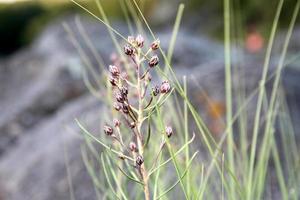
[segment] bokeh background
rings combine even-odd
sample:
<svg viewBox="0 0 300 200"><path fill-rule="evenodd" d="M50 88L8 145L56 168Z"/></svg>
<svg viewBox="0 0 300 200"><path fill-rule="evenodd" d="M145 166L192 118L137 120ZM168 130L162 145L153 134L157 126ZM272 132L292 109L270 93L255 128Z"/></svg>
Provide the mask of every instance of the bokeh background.
<svg viewBox="0 0 300 200"><path fill-rule="evenodd" d="M100 62L90 49L84 35L88 36L105 65L109 64L112 53L116 51L108 33L106 27L73 3L67 0L0 0L0 200L69 199L72 194L78 199L96 199L93 184L83 164L80 150L81 138L76 132L78 128L74 122L74 118L82 119L92 130L99 131L99 122L105 109L102 104L90 94L84 83L82 72L85 64L78 53L78 45L82 48L95 69ZM155 32L161 40L163 48L167 50L179 3L185 3L185 10L176 44L172 63L177 75L194 74L189 79L190 96L204 118L217 139L224 129L224 124L220 123L225 113L224 91L223 6L220 1L202 0L147 0L139 2L144 14ZM234 52L233 60L238 70L242 67L243 75L234 78L234 87L242 84L249 92L257 87L261 72L265 50L276 9L277 1L245 0L233 2L234 11L232 15ZM300 28L298 19L287 57L289 63L284 71L282 85L286 94L295 130L299 130L300 110L300 75L299 70ZM274 70L278 61L287 27L296 1L288 0L284 4L272 56L270 71ZM103 7L113 27L126 36L130 31L122 8L125 4L117 0L101 0ZM92 12L100 16L94 1L79 1Z"/></svg>

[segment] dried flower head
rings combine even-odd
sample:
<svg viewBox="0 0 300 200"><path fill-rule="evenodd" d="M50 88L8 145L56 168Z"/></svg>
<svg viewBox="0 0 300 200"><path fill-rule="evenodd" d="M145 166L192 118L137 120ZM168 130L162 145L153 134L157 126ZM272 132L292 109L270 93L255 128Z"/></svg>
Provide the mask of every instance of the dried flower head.
<svg viewBox="0 0 300 200"><path fill-rule="evenodd" d="M137 166L141 166L144 162L144 160L142 156L140 155L139 154L136 158L136 162Z"/></svg>
<svg viewBox="0 0 300 200"><path fill-rule="evenodd" d="M155 55L151 57L149 62L148 63L150 67L154 67L159 63L159 59L157 55Z"/></svg>
<svg viewBox="0 0 300 200"><path fill-rule="evenodd" d="M166 132L167 137L170 138L172 136L173 132L173 131L171 126L167 126L165 130Z"/></svg>
<svg viewBox="0 0 300 200"><path fill-rule="evenodd" d="M118 77L120 75L120 71L119 68L114 65L109 65L109 72L110 72L112 76Z"/></svg>
<svg viewBox="0 0 300 200"><path fill-rule="evenodd" d="M163 93L168 93L171 89L171 87L168 81L166 80L167 81L163 81L160 88L160 92Z"/></svg>
<svg viewBox="0 0 300 200"><path fill-rule="evenodd" d="M154 41L151 45L151 49L153 50L157 50L158 49L160 44L160 40L158 39Z"/></svg>
<svg viewBox="0 0 300 200"><path fill-rule="evenodd" d="M137 152L137 147L136 143L132 142L130 142L129 147L129 149L133 152Z"/></svg>
<svg viewBox="0 0 300 200"><path fill-rule="evenodd" d="M135 38L136 44L137 46L141 48L142 46L143 48L144 43L144 39L141 35L137 35L136 40Z"/></svg>
<svg viewBox="0 0 300 200"><path fill-rule="evenodd" d="M109 136L111 136L113 133L113 128L112 127L108 125L104 125L103 129L105 134Z"/></svg>
<svg viewBox="0 0 300 200"><path fill-rule="evenodd" d="M114 126L116 127L120 127L121 123L118 119L113 119Z"/></svg>
<svg viewBox="0 0 300 200"><path fill-rule="evenodd" d="M134 51L133 47L127 44L124 46L124 52L125 54L130 56L133 55Z"/></svg>

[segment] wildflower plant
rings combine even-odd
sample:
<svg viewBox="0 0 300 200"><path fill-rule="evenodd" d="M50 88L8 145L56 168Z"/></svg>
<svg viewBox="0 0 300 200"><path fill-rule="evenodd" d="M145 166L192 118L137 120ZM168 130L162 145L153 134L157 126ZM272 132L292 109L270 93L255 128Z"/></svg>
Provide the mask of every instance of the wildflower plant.
<svg viewBox="0 0 300 200"><path fill-rule="evenodd" d="M155 52L158 48L158 45L156 41L145 51L143 51L144 43L144 39L141 35L137 35L137 37L129 36L127 40L128 44L124 45L124 54L127 56L126 61L128 60L128 69L120 65L120 62L114 62L113 65L109 65L108 79L112 87L115 101L113 105L118 114L119 118L124 120L122 124L119 119L114 119L114 128L109 123L103 127L105 134L109 136L119 144L119 147L124 154L128 154L126 157L121 155L122 159L132 158L129 160L134 161L133 166L137 171L139 175L139 181L143 184L145 199L150 199L150 195L148 181L149 177L147 168L144 162L144 152L151 138L143 127L144 123L155 109L157 106L161 106L167 94L171 92L171 87L168 81L163 81L160 86L156 85L151 89L151 70L158 65L159 59ZM124 136L119 126L123 126L130 130L132 134L130 143L125 143L123 138ZM169 138L172 134L172 128L168 127L166 132L162 134ZM133 71L133 79L128 76ZM162 148L163 148L166 138L162 143Z"/></svg>
<svg viewBox="0 0 300 200"><path fill-rule="evenodd" d="M289 114L284 97L280 88L280 78L289 41L300 6L299 0L295 7L284 45L278 68L275 73L267 76L271 52L283 0L279 0L267 50L260 85L246 97L245 91L234 91L238 94L236 99L233 90L231 77L235 70L231 70L231 14L231 0L224 0L225 83L226 111L225 129L220 139L216 140L200 115L190 102L187 92L187 80L186 76L181 83L171 67L172 55L184 7L183 3L179 7L168 50L165 54L160 45L160 41L155 36L136 1L119 1L124 10L124 16L128 15L128 9L136 22L138 34L146 31L141 27L142 21L146 26L153 39L145 38L141 35L125 37L113 28L109 22L100 1L96 1L100 12L101 18L76 1L70 0L106 26L118 52L112 56L110 65L105 65L99 61L103 73L101 79L95 81L100 88L94 88L86 81L88 89L111 109L103 114L103 119L100 136L90 133L83 124L77 120L79 126L84 134L89 151L93 158L87 152L83 153L83 159L92 178L99 199L239 199L261 199L268 196L270 185L266 178L272 175L276 181L275 185L280 192L281 199L299 199L300 193L296 188L300 186L299 165L298 147L294 139L294 131L288 119ZM285 168L278 151L278 147L273 133L278 119L281 131L290 133L283 136L284 156L289 161ZM252 139L249 140L247 116L247 105L258 94L253 130ZM270 102L268 99L265 84L273 78L274 80ZM77 43L73 40L88 68L93 77L94 73L88 61ZM192 154L193 150L200 147L191 146L196 134L199 138L198 142L202 147L200 157L197 150ZM262 115L266 111L266 122L264 130L260 131ZM275 175L271 174L269 160L274 160ZM258 144L258 134L262 135L261 144ZM102 149L97 149L93 142L101 145ZM83 38L90 44L82 29ZM127 16L127 22L131 28L131 21ZM233 100L237 99L237 104L233 106ZM195 130L191 130L191 124L195 125ZM233 128L237 125L240 127L238 131ZM240 138L234 138L238 133ZM68 34L72 35L67 27ZM237 107L235 113L233 107Z"/></svg>
<svg viewBox="0 0 300 200"><path fill-rule="evenodd" d="M163 167L172 161L177 169L178 165L175 160L175 156L184 150L194 139L194 137L184 143L175 153L172 144L174 132L172 126L173 121L168 117L163 117L162 111L164 106L168 101L173 91L171 84L165 75L161 80L156 74L156 70L161 70L159 65L160 39L155 39L147 47L143 36L137 35L136 37L128 36L123 46L121 55L112 54L111 59L111 64L106 67L105 76L107 89L104 95L109 97L107 103L111 108L111 114L108 114L102 128L105 138L100 140L92 134L78 121L77 122L81 129L91 138L98 142L107 150L105 155L101 156L102 165L104 169L106 179L115 197L127 199L126 191L122 192L121 183L127 184L128 180L138 185L142 188L144 198L147 200L163 196L172 190L179 182L163 192L159 196L158 187L158 177L153 181L153 177ZM113 185L110 180L109 172L105 163L109 164L111 173L115 174L115 166L127 180L119 177L117 181L118 191L113 190ZM171 156L162 163L162 156L164 150L167 150ZM187 174L187 170L183 174L177 172L178 178L182 179ZM197 153L196 152L188 162L189 166ZM90 163L86 164L91 171ZM89 162L86 157L84 162ZM112 160L115 165L113 167L111 160ZM132 185L128 187L137 187Z"/></svg>

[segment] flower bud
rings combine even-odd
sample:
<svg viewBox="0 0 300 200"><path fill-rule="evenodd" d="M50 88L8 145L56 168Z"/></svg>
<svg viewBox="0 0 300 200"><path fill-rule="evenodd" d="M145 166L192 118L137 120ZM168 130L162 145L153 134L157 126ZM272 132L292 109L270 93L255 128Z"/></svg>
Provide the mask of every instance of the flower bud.
<svg viewBox="0 0 300 200"><path fill-rule="evenodd" d="M129 149L133 152L137 152L137 146L134 142L130 142L129 147Z"/></svg>
<svg viewBox="0 0 300 200"><path fill-rule="evenodd" d="M110 72L112 76L118 77L120 75L120 71L119 68L114 65L109 65L109 72Z"/></svg>
<svg viewBox="0 0 300 200"><path fill-rule="evenodd" d="M148 63L150 67L154 67L159 63L159 59L157 55L154 56L153 55Z"/></svg>
<svg viewBox="0 0 300 200"><path fill-rule="evenodd" d="M125 160L125 156L123 155L119 155L118 158L122 160Z"/></svg>
<svg viewBox="0 0 300 200"><path fill-rule="evenodd" d="M130 126L131 129L135 128L136 125L135 122L131 122L129 126Z"/></svg>
<svg viewBox="0 0 300 200"><path fill-rule="evenodd" d="M122 86L122 89L121 87L120 91L123 96L127 96L128 94L128 88L126 86Z"/></svg>
<svg viewBox="0 0 300 200"><path fill-rule="evenodd" d="M113 119L114 126L116 127L120 127L121 123L118 119Z"/></svg>
<svg viewBox="0 0 300 200"><path fill-rule="evenodd" d="M141 47L139 48L143 47L144 43L144 38L140 35L138 35L135 40L138 47Z"/></svg>
<svg viewBox="0 0 300 200"><path fill-rule="evenodd" d="M160 88L160 92L163 93L168 93L170 91L171 87L168 81L163 81Z"/></svg>
<svg viewBox="0 0 300 200"><path fill-rule="evenodd" d="M111 136L113 133L113 128L107 125L104 125L103 129L105 134L109 136Z"/></svg>
<svg viewBox="0 0 300 200"><path fill-rule="evenodd" d="M160 44L160 40L158 39L152 43L151 46L152 51L153 50L157 50L158 49Z"/></svg>
<svg viewBox="0 0 300 200"><path fill-rule="evenodd" d="M126 44L124 47L124 53L127 55L131 56L134 52L134 50L130 45Z"/></svg>
<svg viewBox="0 0 300 200"><path fill-rule="evenodd" d="M172 136L173 132L173 131L171 126L167 126L165 130L166 132L167 137L170 138Z"/></svg>
<svg viewBox="0 0 300 200"><path fill-rule="evenodd" d="M150 73L147 73L146 78L147 81L150 82L152 81L152 77Z"/></svg>
<svg viewBox="0 0 300 200"><path fill-rule="evenodd" d="M160 92L160 90L159 86L156 85L156 86L152 88L152 92L153 96L157 96Z"/></svg>
<svg viewBox="0 0 300 200"><path fill-rule="evenodd" d="M113 106L118 112L121 108L121 107L118 103L115 102L113 105Z"/></svg>
<svg viewBox="0 0 300 200"><path fill-rule="evenodd" d="M124 114L128 114L129 113L129 109L128 105L123 104L122 106L122 110Z"/></svg>
<svg viewBox="0 0 300 200"><path fill-rule="evenodd" d="M129 79L128 78L128 74L126 72L122 72L121 74L121 78L125 80Z"/></svg>
<svg viewBox="0 0 300 200"><path fill-rule="evenodd" d="M134 37L132 36L128 36L127 40L129 44L130 43L132 45L136 42Z"/></svg>
<svg viewBox="0 0 300 200"><path fill-rule="evenodd" d="M117 86L118 82L118 81L115 77L111 76L109 78L109 82L110 82L112 86Z"/></svg>
<svg viewBox="0 0 300 200"><path fill-rule="evenodd" d="M136 162L137 166L141 166L144 162L144 160L142 156L140 155L139 154L136 158Z"/></svg>
<svg viewBox="0 0 300 200"><path fill-rule="evenodd" d="M117 92L115 96L116 100L120 103L123 103L125 100L125 98L123 94L119 92Z"/></svg>

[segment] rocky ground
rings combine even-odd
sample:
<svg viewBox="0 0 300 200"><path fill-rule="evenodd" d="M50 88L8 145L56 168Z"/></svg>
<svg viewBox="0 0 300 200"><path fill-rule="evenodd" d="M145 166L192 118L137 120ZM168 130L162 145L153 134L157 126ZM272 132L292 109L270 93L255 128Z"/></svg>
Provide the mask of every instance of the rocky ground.
<svg viewBox="0 0 300 200"><path fill-rule="evenodd" d="M99 134L99 123L102 113L105 109L102 104L88 92L84 85L80 75L82 63L75 48L71 43L61 23L66 22L72 28L79 43L83 45L86 52L91 55L85 43L78 33L74 21L74 15L58 20L47 27L32 45L9 57L0 61L0 199L23 200L38 200L69 199L68 175L65 164L68 163L74 191L77 200L84 199L95 199L92 183L83 165L80 150L81 139L78 128L73 119L78 117L88 128ZM179 31L173 62L176 72L179 76L188 75L190 86L189 92L195 104L203 103L200 93L204 91L211 99L222 107L224 100L223 46L203 36L193 34L190 29ZM98 52L100 52L106 64L109 64L109 55L114 52L113 45L105 27L94 20L83 18L82 22ZM300 95L300 90L298 82L300 76L298 68L299 63L295 62L284 72L283 81L292 111L296 122L300 109L299 101ZM238 70L244 70L245 83L249 91L257 86L261 68L261 56L246 55ZM165 49L170 37L170 29L157 32ZM124 25L115 22L114 26L122 33L126 35L127 30ZM300 48L300 43L293 39L293 52ZM274 69L278 57L276 54L272 60L272 69ZM239 79L234 80L235 87L240 85ZM300 34L300 30L297 29L294 38ZM96 64L95 59L91 61Z"/></svg>

